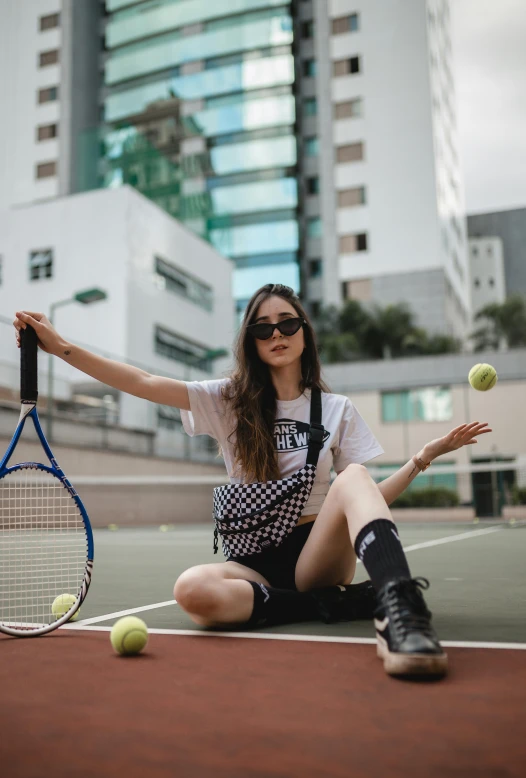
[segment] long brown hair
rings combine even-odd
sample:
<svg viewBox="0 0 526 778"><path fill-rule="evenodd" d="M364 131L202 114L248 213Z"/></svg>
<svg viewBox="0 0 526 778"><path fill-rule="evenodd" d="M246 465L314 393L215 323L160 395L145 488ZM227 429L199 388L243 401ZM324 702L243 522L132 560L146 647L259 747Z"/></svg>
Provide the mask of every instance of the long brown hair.
<svg viewBox="0 0 526 778"><path fill-rule="evenodd" d="M237 468L243 473L246 483L258 482L280 478L277 454L274 448L273 434L276 411L276 391L272 382L268 365L259 358L254 340L247 330L247 325L252 323L261 303L272 296L278 296L287 301L306 322L303 326L305 347L301 357L301 379L299 388L301 392L316 387L325 392L331 392L320 376L321 369L314 330L298 297L290 287L279 284L267 284L256 291L248 303L241 326L234 345L234 366L228 383L222 388L222 394L236 422L235 428L228 437L229 441L234 435L234 458Z"/></svg>

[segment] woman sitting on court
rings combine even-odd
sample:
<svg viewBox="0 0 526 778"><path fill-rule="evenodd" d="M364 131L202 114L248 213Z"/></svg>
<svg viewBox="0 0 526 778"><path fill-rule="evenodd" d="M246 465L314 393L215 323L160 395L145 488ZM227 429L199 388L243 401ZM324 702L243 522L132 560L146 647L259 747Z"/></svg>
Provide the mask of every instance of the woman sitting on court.
<svg viewBox="0 0 526 778"><path fill-rule="evenodd" d="M436 635L422 593L428 581L413 578L388 506L434 458L473 442L476 435L489 431L483 423L462 424L444 437L430 442L397 472L376 485L363 464L384 451L348 397L331 393L320 378L320 364L313 328L296 294L288 286L268 284L257 291L248 303L235 346L235 368L228 378L189 383L152 375L134 367L103 358L62 340L42 314L17 313L16 329L31 321L43 348L107 385L154 402L181 408L184 428L189 435L207 434L218 440L232 484L252 484L285 478L305 466L312 394L321 390L323 436L311 491L294 528L276 545L268 541L258 553L228 554L227 561L191 567L178 578L173 592L178 603L197 624L207 627L252 627L315 619L330 621L375 618L379 653L389 674L444 674L448 662ZM362 561L372 581L351 586L358 558ZM330 485L331 466L338 475Z"/></svg>

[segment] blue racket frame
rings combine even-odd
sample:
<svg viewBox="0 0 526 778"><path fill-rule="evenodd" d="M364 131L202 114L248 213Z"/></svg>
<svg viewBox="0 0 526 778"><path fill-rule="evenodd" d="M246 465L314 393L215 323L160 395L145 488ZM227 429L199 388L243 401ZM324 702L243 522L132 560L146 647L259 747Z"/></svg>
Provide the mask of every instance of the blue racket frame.
<svg viewBox="0 0 526 778"><path fill-rule="evenodd" d="M77 505L85 527L87 540L87 555L86 568L83 582L77 594L77 600L68 612L51 624L39 629L25 631L13 629L1 624L0 631L16 636L30 637L41 635L58 627L70 620L80 607L86 596L91 580L94 556L94 546L93 533L87 512L78 494L60 467L52 452L41 427L37 411L36 404L23 403L19 421L15 432L4 456L0 462L0 480L10 473L26 469L40 470L49 473L59 479ZM28 418L32 419L37 435L49 461L50 466L34 462L24 462L8 467L8 463L16 447Z"/></svg>

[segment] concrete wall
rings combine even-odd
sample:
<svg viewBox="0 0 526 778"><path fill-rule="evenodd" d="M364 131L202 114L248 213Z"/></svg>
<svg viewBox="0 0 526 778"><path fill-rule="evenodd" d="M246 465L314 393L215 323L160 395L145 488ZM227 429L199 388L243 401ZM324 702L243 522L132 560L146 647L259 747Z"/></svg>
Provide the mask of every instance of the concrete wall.
<svg viewBox="0 0 526 778"><path fill-rule="evenodd" d="M232 295L233 262L223 257L207 243L196 236L147 199L139 196L133 190L127 188L126 239L128 253L126 286L127 306L125 321L126 338L125 353L133 363L150 365L150 369L171 373L175 377L186 380L204 380L220 376L230 363L230 357L218 359L213 364L213 374L205 373L154 352L154 329L158 324L207 349L230 349L236 333ZM190 300L169 290L162 290L154 283L153 264L155 255L175 265L213 288L213 310L209 311ZM156 427L155 406L127 395L121 398L121 418L123 423L133 426Z"/></svg>
<svg viewBox="0 0 526 778"><path fill-rule="evenodd" d="M488 422L493 432L480 438L478 444L452 453L446 458L452 462L467 463L470 456L479 458L495 456L523 457L526 453L526 416L524 412L524 398L526 394L526 349L518 349L506 352L486 352L469 355L463 354L438 357L416 357L411 359L383 360L376 362L325 366L323 376L333 392L349 396L367 422L385 450L385 454L375 459L371 466L383 463L401 463L406 461L427 442L448 433L454 427L469 421ZM442 422L382 422L381 392L443 386L451 386L452 406L452 418ZM476 362L486 362L495 366L499 377L496 387L489 392L477 392L470 387L467 378L470 369Z"/></svg>

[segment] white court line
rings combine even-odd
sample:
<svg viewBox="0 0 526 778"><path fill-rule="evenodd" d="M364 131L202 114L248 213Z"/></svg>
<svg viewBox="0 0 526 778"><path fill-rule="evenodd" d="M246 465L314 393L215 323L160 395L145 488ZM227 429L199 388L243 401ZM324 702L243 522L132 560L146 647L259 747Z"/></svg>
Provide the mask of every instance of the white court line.
<svg viewBox="0 0 526 778"><path fill-rule="evenodd" d="M483 529L470 531L451 536L412 545L404 548L405 552L436 546L443 544L457 541L493 533L503 530L505 527L501 525Z"/></svg>
<svg viewBox="0 0 526 778"><path fill-rule="evenodd" d="M93 624L97 622L104 621L145 611L176 604L176 600L170 600L159 603L133 608L96 617L85 619L76 623L69 623L66 628L75 628L76 626L89 625ZM460 540L464 540L470 538L496 532L505 528L502 526L497 526L484 529L470 531L410 546L403 549L406 552L417 550Z"/></svg>
<svg viewBox="0 0 526 778"><path fill-rule="evenodd" d="M197 637L218 637L248 639L302 642L334 643L376 645L376 638L314 635L296 635L276 633L238 632L166 629L160 628L147 629L150 634ZM454 648L469 648L519 650L526 650L526 644L520 643L507 643L464 641L441 641L442 646ZM86 631L111 632L111 627L103 626L89 626L85 627L81 624L68 624L59 629Z"/></svg>
<svg viewBox="0 0 526 778"><path fill-rule="evenodd" d="M403 549L405 553L412 551L437 546L439 545L479 536L496 532L503 530L505 527L501 525L483 529L470 531L425 542L406 547ZM356 560L360 564L361 560Z"/></svg>
<svg viewBox="0 0 526 778"><path fill-rule="evenodd" d="M67 624L68 628L79 626L87 626L100 621L104 621L129 615L140 612L164 607L176 604L176 602L173 598L172 600L142 606L134 608L111 613L104 615L81 620Z"/></svg>

